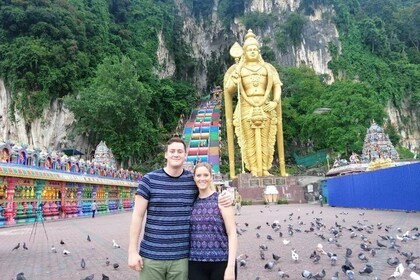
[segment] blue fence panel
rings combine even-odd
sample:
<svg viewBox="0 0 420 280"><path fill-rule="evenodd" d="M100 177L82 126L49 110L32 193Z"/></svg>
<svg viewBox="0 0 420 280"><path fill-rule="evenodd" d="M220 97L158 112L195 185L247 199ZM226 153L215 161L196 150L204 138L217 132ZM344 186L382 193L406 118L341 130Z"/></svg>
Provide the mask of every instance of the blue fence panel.
<svg viewBox="0 0 420 280"><path fill-rule="evenodd" d="M327 179L328 195L328 203L332 206L337 206L363 208L391 209L404 210L420 210L420 162L402 166L383 169L379 170Z"/></svg>

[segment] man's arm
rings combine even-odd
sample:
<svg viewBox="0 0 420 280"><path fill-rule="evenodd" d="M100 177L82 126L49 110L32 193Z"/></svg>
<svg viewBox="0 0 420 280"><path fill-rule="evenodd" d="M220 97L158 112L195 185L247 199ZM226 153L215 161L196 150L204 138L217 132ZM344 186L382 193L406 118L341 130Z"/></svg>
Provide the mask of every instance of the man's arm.
<svg viewBox="0 0 420 280"><path fill-rule="evenodd" d="M148 200L147 200L140 195L136 195L134 208L133 211L132 216L129 233L129 237L128 260L128 266L132 269L136 271L140 271L143 267L143 261L139 253L138 246L139 242L139 238L141 231L142 226L148 204Z"/></svg>
<svg viewBox="0 0 420 280"><path fill-rule="evenodd" d="M233 193L225 190L218 196L218 202L219 206L225 207L229 207L233 205L234 201L234 197Z"/></svg>

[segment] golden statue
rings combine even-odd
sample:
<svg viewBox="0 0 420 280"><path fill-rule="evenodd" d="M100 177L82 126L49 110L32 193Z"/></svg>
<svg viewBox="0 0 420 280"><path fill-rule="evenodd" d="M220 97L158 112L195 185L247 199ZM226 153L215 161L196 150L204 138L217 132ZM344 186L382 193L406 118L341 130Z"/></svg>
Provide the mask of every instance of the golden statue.
<svg viewBox="0 0 420 280"><path fill-rule="evenodd" d="M229 68L224 76L224 89L225 107L230 173L231 178L235 178L233 127L237 138L242 157L242 173L246 167L253 176L265 176L272 175L268 172L272 166L275 142L277 141L281 176L286 176L284 160L283 135L282 128L281 91L282 84L277 71L271 64L264 62L261 56L258 42L254 33L250 29L245 37L243 48L237 43L233 45L230 51L231 56L235 58L236 63ZM232 100L234 95L237 95L238 100L234 114Z"/></svg>

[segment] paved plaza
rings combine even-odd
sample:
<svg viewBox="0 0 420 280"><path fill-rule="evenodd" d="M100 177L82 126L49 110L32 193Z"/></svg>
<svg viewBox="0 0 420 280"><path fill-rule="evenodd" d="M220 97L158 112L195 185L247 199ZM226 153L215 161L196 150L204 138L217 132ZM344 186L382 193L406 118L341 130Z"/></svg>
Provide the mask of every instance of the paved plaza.
<svg viewBox="0 0 420 280"><path fill-rule="evenodd" d="M384 236L401 237L408 229L411 236L419 232L411 229L420 226L420 212L387 211L343 208L303 204L259 206L242 206L242 214L236 217L240 233L238 254L248 254L246 267L238 267L238 280L269 279L280 279L277 273L279 268L288 274L291 279L302 279L301 272L306 269L315 274L324 268L327 273L325 278L329 280L335 271L339 271L339 279L347 279L341 270L347 248L353 249L353 254L349 259L354 265L357 279L387 279L396 269L386 263L389 257L398 257L407 269L401 279L409 279L410 270L405 263L405 258L395 249L388 249L390 243L381 239L379 235ZM0 279L15 279L17 273L23 272L27 280L71 279L78 280L94 274L94 279L102 279L102 273L113 279L125 280L137 279L136 274L127 267L128 234L131 212L116 214L100 215L93 219L89 217L60 221L45 222L45 227L40 223L33 225L24 225L0 229ZM333 266L326 255L322 255L318 264L314 264L309 257L319 242L325 251L338 254L337 265ZM420 240L397 241L400 252L411 252L416 256L420 256ZM358 272L366 265L356 257L361 251L369 258L368 263L372 265L374 271L368 276L360 276ZM370 253L362 250L360 245L363 241L360 237L366 237L366 243L377 249L377 239L388 247L376 250L376 256L372 257ZM327 242L331 236L330 228L337 227L336 223L342 227L341 237L336 238L340 247L334 242ZM272 270L263 269L265 264L272 259L273 253L280 257ZM316 219L326 227L309 232L310 224ZM265 261L260 258L259 246L264 244L269 248L265 252ZM290 256L293 247L299 255L299 262L294 262ZM277 219L281 227L276 233L270 225ZM351 232L345 228L351 228L355 226L356 237L350 238ZM287 228L289 224L293 226L293 236L289 236ZM87 264L83 270L80 265L82 257ZM112 240L119 244L121 248L113 248ZM50 252L51 245L56 247L57 253ZM70 252L68 256L63 255L64 248ZM119 264L118 270L113 268L114 262ZM291 242L287 245L283 245L283 239ZM21 248L12 250L19 242ZM269 233L274 240L266 240ZM415 259L415 263L420 267L420 260ZM24 241L28 249L22 249ZM66 244L60 245L61 239ZM89 234L91 241L86 240ZM257 231L261 237L257 239ZM321 233L326 239L321 239ZM373 230L369 232L369 225ZM283 238L279 237L281 231ZM110 264L106 265L108 259Z"/></svg>

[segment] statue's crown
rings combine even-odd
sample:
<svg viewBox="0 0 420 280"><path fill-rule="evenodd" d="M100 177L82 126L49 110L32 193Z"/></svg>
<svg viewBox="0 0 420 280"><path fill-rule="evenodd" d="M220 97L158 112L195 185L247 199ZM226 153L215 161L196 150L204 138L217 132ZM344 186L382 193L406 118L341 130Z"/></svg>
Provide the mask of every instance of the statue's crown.
<svg viewBox="0 0 420 280"><path fill-rule="evenodd" d="M243 46L244 50L247 46L251 45L255 45L259 48L260 47L259 43L256 38L256 36L250 28L245 36L245 40Z"/></svg>

